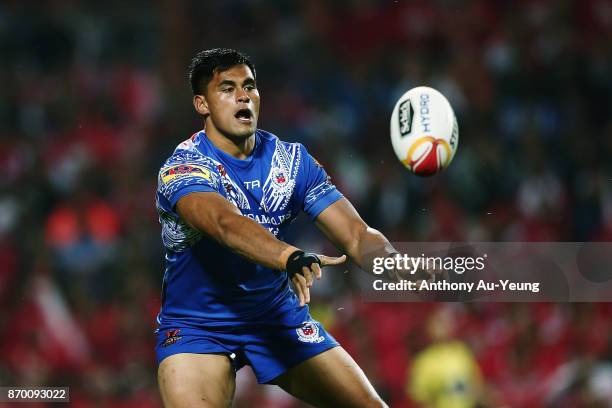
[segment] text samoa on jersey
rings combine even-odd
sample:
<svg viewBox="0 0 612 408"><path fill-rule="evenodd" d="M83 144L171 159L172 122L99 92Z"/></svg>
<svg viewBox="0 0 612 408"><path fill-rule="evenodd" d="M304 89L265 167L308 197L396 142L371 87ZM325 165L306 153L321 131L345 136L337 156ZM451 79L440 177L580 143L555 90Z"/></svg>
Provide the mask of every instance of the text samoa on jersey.
<svg viewBox="0 0 612 408"><path fill-rule="evenodd" d="M274 235L277 236L280 232L279 226L285 221L291 218L292 214L290 213L285 214L277 216L271 216L263 214L258 214L248 213L242 215L254 220L267 229Z"/></svg>
<svg viewBox="0 0 612 408"><path fill-rule="evenodd" d="M260 224L265 225L272 225L276 226L280 225L285 221L291 218L291 213L284 214L277 216L271 216L264 214L258 214L248 213L243 215L254 220Z"/></svg>

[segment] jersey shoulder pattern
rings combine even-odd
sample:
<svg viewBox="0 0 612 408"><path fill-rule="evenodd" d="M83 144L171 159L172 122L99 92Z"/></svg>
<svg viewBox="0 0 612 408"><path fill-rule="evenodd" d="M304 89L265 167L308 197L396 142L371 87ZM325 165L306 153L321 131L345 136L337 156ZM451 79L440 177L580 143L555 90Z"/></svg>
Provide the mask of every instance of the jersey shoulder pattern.
<svg viewBox="0 0 612 408"><path fill-rule="evenodd" d="M263 197L260 205L267 211L275 211L284 210L290 201L294 191L300 167L301 155L300 145L296 143L291 143L283 142L274 135L274 141L275 145L270 164L270 170L263 186Z"/></svg>
<svg viewBox="0 0 612 408"><path fill-rule="evenodd" d="M203 190L216 191L237 207L241 209L250 209L249 203L244 193L229 176L222 163L197 149L198 145L204 147L194 136L179 145L160 171L158 182L160 193L172 201L172 196L184 188L197 185L204 186Z"/></svg>
<svg viewBox="0 0 612 408"><path fill-rule="evenodd" d="M231 179L222 163L208 154L205 148L194 135L194 136L178 145L173 154L169 157L161 168L158 175L158 194L156 205L162 230L162 242L166 248L175 252L182 252L201 240L203 234L196 229L192 228L181 219L173 208L179 198L188 192L203 191L217 192L224 197L231 203L240 209L250 209L249 202L243 191L238 186L235 181Z"/></svg>
<svg viewBox="0 0 612 408"><path fill-rule="evenodd" d="M176 198L181 190L198 186L203 189L218 190L220 183L218 175L214 171L214 163L207 157L203 155L196 149L192 137L178 145L173 153L162 166L158 175L158 192L156 200L156 205L162 230L161 234L164 247L175 252L184 251L199 241L203 236L198 230L191 227L181 220L173 208Z"/></svg>
<svg viewBox="0 0 612 408"><path fill-rule="evenodd" d="M328 193L329 191L337 189L333 183L332 184L331 178L327 175L324 181L322 181L318 184L308 190L307 194L304 200L304 205L307 206L317 201L321 197Z"/></svg>
<svg viewBox="0 0 612 408"><path fill-rule="evenodd" d="M303 153L304 169L306 182L301 192L302 202L302 209L308 214L311 219L315 219L318 214L334 202L343 197L332 182L330 177L326 172L321 164L309 153L305 147L301 145Z"/></svg>
<svg viewBox="0 0 612 408"><path fill-rule="evenodd" d="M180 144L166 161L160 170L158 178L158 189L160 193L170 200L173 195L179 190L188 186L200 184L206 185L215 190L219 190L220 185L220 181L214 160L198 151L192 139L188 139Z"/></svg>

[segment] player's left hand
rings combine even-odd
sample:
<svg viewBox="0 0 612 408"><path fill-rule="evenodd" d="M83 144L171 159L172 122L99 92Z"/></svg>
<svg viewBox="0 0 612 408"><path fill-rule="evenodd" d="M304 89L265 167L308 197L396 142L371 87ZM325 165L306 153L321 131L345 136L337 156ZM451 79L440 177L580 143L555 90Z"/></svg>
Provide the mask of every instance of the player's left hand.
<svg viewBox="0 0 612 408"><path fill-rule="evenodd" d="M300 306L304 306L305 304L310 302L310 296L309 289L312 285L315 279L320 280L322 273L321 267L340 264L346 261L346 254L339 257L332 257L311 253L305 253L302 251L296 251L288 258L286 270L290 277L300 301Z"/></svg>

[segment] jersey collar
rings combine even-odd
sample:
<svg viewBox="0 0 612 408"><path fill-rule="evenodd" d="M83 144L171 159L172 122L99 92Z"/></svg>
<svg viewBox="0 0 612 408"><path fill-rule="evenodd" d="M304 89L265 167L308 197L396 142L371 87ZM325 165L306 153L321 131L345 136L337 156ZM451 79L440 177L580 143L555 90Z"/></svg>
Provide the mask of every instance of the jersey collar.
<svg viewBox="0 0 612 408"><path fill-rule="evenodd" d="M204 130L197 133L195 145L199 152L206 156L211 151L224 161L241 168L249 167L252 163L254 158L257 154L261 144L261 137L257 129L255 133L255 145L250 155L245 159L239 159L223 151L215 146L206 134Z"/></svg>

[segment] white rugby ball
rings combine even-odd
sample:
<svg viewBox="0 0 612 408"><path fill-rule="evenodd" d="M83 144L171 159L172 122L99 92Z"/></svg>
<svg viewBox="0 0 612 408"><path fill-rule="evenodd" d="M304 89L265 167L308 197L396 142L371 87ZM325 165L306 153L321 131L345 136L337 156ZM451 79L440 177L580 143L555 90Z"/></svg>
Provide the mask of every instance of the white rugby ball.
<svg viewBox="0 0 612 408"><path fill-rule="evenodd" d="M437 173L446 168L452 160L456 152L459 139L458 124L452 108L446 97L433 88L422 86L411 89L402 95L393 109L390 126L391 142L396 155L402 164L413 173L420 176L429 176Z"/></svg>

